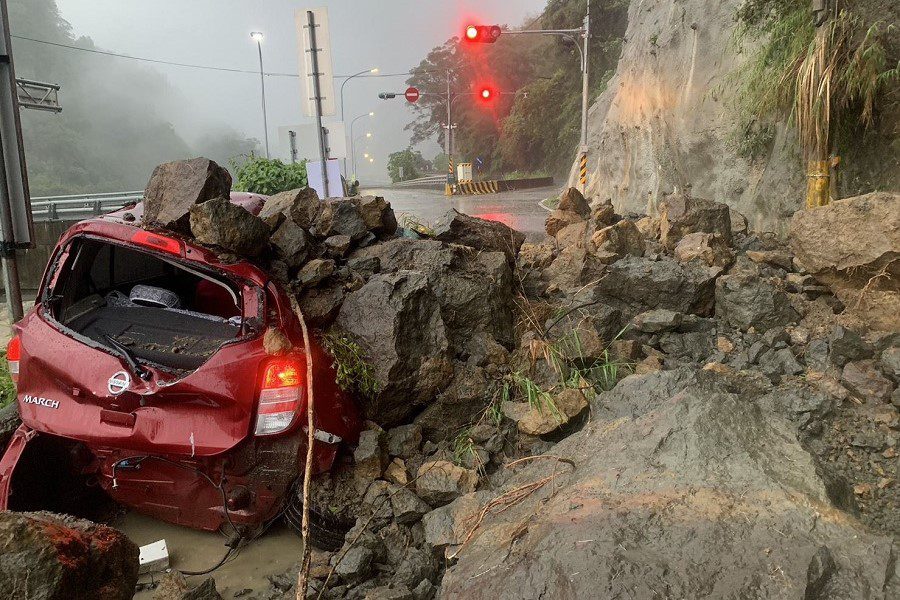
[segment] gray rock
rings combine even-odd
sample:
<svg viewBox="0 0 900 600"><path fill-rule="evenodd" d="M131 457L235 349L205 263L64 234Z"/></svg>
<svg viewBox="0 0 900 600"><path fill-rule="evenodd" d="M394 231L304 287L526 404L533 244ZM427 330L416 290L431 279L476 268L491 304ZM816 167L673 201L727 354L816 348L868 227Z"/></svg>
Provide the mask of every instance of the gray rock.
<svg viewBox="0 0 900 600"><path fill-rule="evenodd" d="M405 424L391 429L387 432L388 438L388 451L391 456L396 456L405 459L410 458L417 454L422 442L422 438L421 427L416 424Z"/></svg>
<svg viewBox="0 0 900 600"><path fill-rule="evenodd" d="M324 240L323 245L325 248L328 255L337 258L342 258L349 252L352 241L350 235L336 235L328 237Z"/></svg>
<svg viewBox="0 0 900 600"><path fill-rule="evenodd" d="M719 234L725 243L730 245L732 232L729 207L725 204L697 198L691 198L684 194L674 194L664 199L660 206L660 238L663 245L672 250L685 235L692 233L702 233Z"/></svg>
<svg viewBox="0 0 900 600"><path fill-rule="evenodd" d="M558 210L574 212L580 215L581 217L586 218L590 215L591 209L589 204L581 193L577 188L571 187L561 194L558 205Z"/></svg>
<svg viewBox="0 0 900 600"><path fill-rule="evenodd" d="M632 313L658 308L681 312L708 315L713 308L715 280L721 270L693 262L683 264L671 258L664 258L657 261L646 258L628 256L608 266L607 274L594 289L594 296L610 299L607 303Z"/></svg>
<svg viewBox="0 0 900 600"><path fill-rule="evenodd" d="M188 215L192 206L216 198L228 198L231 190L232 178L228 171L209 159L196 158L189 160L181 160L158 165L151 175L144 193L144 201L143 224L148 225L157 225L187 232Z"/></svg>
<svg viewBox="0 0 900 600"><path fill-rule="evenodd" d="M716 316L730 325L746 331L752 327L761 332L773 327L783 327L798 320L799 316L793 308L787 295L754 273L742 271L720 277L716 283L715 296L715 308Z"/></svg>
<svg viewBox="0 0 900 600"><path fill-rule="evenodd" d="M345 297L344 285L338 281L317 287L304 289L297 299L305 319L310 326L320 329L325 329L334 321Z"/></svg>
<svg viewBox="0 0 900 600"><path fill-rule="evenodd" d="M336 235L347 235L354 241L361 239L367 234L368 230L356 204L350 199L327 199L321 203L321 211L315 221L312 231L317 237L326 238Z"/></svg>
<svg viewBox="0 0 900 600"><path fill-rule="evenodd" d="M270 233L269 227L260 219L242 207L232 203L226 197L219 197L191 206L189 210L190 231L196 240L204 244L218 246L237 255L253 257L260 255L267 245Z"/></svg>
<svg viewBox="0 0 900 600"><path fill-rule="evenodd" d="M360 344L378 382L379 394L363 407L366 416L383 426L396 425L418 410L448 383L451 368L447 360L448 340L439 305L425 275L411 271L400 271L390 274L384 273L373 276L364 286L348 295L340 309L336 324Z"/></svg>
<svg viewBox="0 0 900 600"><path fill-rule="evenodd" d="M353 197L352 199L367 229L376 235L387 236L393 235L397 229L397 220L389 202L385 201L384 197L372 196Z"/></svg>
<svg viewBox="0 0 900 600"><path fill-rule="evenodd" d="M474 491L478 481L478 476L476 472L456 465L448 461L438 460L423 463L419 469L417 478L415 483L417 495L431 505L436 506L446 504L461 496Z"/></svg>
<svg viewBox="0 0 900 600"><path fill-rule="evenodd" d="M16 402L12 403L0 409L0 454L4 451L15 430L20 426L21 422L18 411L18 406Z"/></svg>
<svg viewBox="0 0 900 600"><path fill-rule="evenodd" d="M297 281L304 287L311 287L315 286L333 274L335 269L335 262L330 259L313 259L308 262L301 268L296 277Z"/></svg>
<svg viewBox="0 0 900 600"><path fill-rule="evenodd" d="M449 504L438 508L426 514L422 519L425 540L427 544L437 549L441 549L447 546L461 544L471 527L471 522L493 497L492 493L485 491L466 494L458 498Z"/></svg>
<svg viewBox="0 0 900 600"><path fill-rule="evenodd" d="M900 383L900 347L888 347L880 354L880 362L882 370L888 377L892 378L895 383Z"/></svg>
<svg viewBox="0 0 900 600"><path fill-rule="evenodd" d="M585 222L584 217L573 211L556 209L548 217L545 223L545 231L550 236L556 236L557 233L569 225Z"/></svg>
<svg viewBox="0 0 900 600"><path fill-rule="evenodd" d="M430 600L435 596L436 588L434 584L427 580L422 580L413 590L414 598L417 600Z"/></svg>
<svg viewBox="0 0 900 600"><path fill-rule="evenodd" d="M359 443L353 453L354 459L354 470L360 476L367 479L377 479L381 477L388 462L387 449L387 437L384 431L380 429L371 429L360 432Z"/></svg>
<svg viewBox="0 0 900 600"><path fill-rule="evenodd" d="M873 360L862 360L847 363L842 370L841 383L860 398L877 402L890 402L895 385L878 371Z"/></svg>
<svg viewBox="0 0 900 600"><path fill-rule="evenodd" d="M675 257L680 261L685 262L693 260L700 260L709 266L728 267L734 262L734 253L721 235L709 233L689 233L678 242L674 250Z"/></svg>
<svg viewBox="0 0 900 600"><path fill-rule="evenodd" d="M663 309L657 309L641 313L633 319L633 324L637 330L647 333L656 333L672 331L678 328L681 323L683 315L679 312Z"/></svg>
<svg viewBox="0 0 900 600"><path fill-rule="evenodd" d="M309 237L306 231L292 220L285 219L271 237L271 244L277 251L289 268L296 268L300 266L307 260L310 248Z"/></svg>
<svg viewBox="0 0 900 600"><path fill-rule="evenodd" d="M393 583L405 586L409 588L416 588L421 581L425 580L432 580L436 575L435 561L431 553L424 549L420 548L410 548L396 570L392 579Z"/></svg>
<svg viewBox="0 0 900 600"><path fill-rule="evenodd" d="M773 381L779 380L782 375L797 375L803 372L803 367L797 361L790 349L787 348L777 349L772 349L768 350L759 357L758 362L760 370Z"/></svg>
<svg viewBox="0 0 900 600"><path fill-rule="evenodd" d="M96 598L106 600L124 600L132 597L138 576L138 547L123 534L111 528L71 517L44 512L34 513L0 512L0 598L27 598L55 600Z"/></svg>
<svg viewBox="0 0 900 600"><path fill-rule="evenodd" d="M434 226L434 236L437 240L470 246L478 250L493 252L498 251L505 254L509 264L515 264L516 256L525 239L525 235L500 222L481 219L467 215L451 208Z"/></svg>
<svg viewBox="0 0 900 600"><path fill-rule="evenodd" d="M873 349L871 345L863 339L859 334L854 331L841 326L835 326L829 334L828 339L830 350L830 356L831 362L840 367L842 367L851 361L870 358L873 354Z"/></svg>
<svg viewBox="0 0 900 600"><path fill-rule="evenodd" d="M277 193L268 198L260 211L258 216L268 224L273 229L277 228L285 219L289 219L302 228L309 229L313 224L321 209L321 204L314 188L306 187Z"/></svg>
<svg viewBox="0 0 900 600"><path fill-rule="evenodd" d="M567 292L576 292L585 286L600 279L606 268L606 264L594 252L590 252L584 245L574 244L564 248L542 274L547 283Z"/></svg>
<svg viewBox="0 0 900 600"><path fill-rule="evenodd" d="M701 370L695 381L672 396L614 422L601 417L553 447L553 454L572 459L578 467L573 471L551 461L536 461L519 471L499 492L504 492L555 473L554 487L539 491L502 512L490 513L442 579L441 593L447 598L500 599L513 589L516 598L656 597L662 589L670 598L745 597L750 585L753 599L802 598L809 585L826 579L833 598L852 599L897 596L899 583L894 573L895 545L892 538L871 533L853 517L837 510L831 487L819 473L819 463L797 441L793 424L753 402L759 394L739 379ZM524 521L528 525L516 544L533 549L528 552L497 552L497 541L519 532ZM837 567L831 570L818 552L824 546L843 549L831 554ZM825 527L810 527L811 522L820 522L823 511L840 516ZM777 566L778 578L764 576Z"/></svg>
<svg viewBox="0 0 900 600"><path fill-rule="evenodd" d="M403 524L411 524L417 522L427 513L431 510L431 507L410 490L404 487L397 486L392 489L391 494L390 501L394 516L397 522Z"/></svg>
<svg viewBox="0 0 900 600"><path fill-rule="evenodd" d="M492 384L483 368L473 367L458 363L454 366L453 378L442 392L416 417L415 424L421 428L423 437L432 440L443 440L455 435L472 421L472 416L481 413L491 401L492 393Z"/></svg>
<svg viewBox="0 0 900 600"><path fill-rule="evenodd" d="M373 554L372 550L363 546L354 546L347 551L340 563L337 563L337 559L341 554L336 554L332 561L332 566L337 565L334 571L335 575L346 581L358 581L368 576L372 571Z"/></svg>
<svg viewBox="0 0 900 600"><path fill-rule="evenodd" d="M380 271L380 260L376 257L351 257L347 262L347 266L352 270L358 273L367 279Z"/></svg>
<svg viewBox="0 0 900 600"><path fill-rule="evenodd" d="M414 600L415 597L408 587L401 585L392 585L390 586L377 586L365 592L364 600Z"/></svg>

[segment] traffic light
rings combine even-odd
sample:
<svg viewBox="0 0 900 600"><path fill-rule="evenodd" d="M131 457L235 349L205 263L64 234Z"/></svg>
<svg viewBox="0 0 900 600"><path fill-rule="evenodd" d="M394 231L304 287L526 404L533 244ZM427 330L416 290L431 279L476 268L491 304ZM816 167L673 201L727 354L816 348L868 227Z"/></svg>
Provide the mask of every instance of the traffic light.
<svg viewBox="0 0 900 600"><path fill-rule="evenodd" d="M468 25L465 30L464 36L467 41L477 43L494 43L501 36L501 28L496 25Z"/></svg>
<svg viewBox="0 0 900 600"><path fill-rule="evenodd" d="M494 91L491 87L484 86L479 90L478 95L481 100L486 103L491 101L494 96Z"/></svg>

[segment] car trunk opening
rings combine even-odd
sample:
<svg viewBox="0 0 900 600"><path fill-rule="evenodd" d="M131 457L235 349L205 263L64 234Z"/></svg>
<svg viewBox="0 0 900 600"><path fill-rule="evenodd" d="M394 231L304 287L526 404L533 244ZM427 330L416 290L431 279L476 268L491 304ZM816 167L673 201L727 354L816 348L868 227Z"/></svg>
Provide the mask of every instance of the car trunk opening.
<svg viewBox="0 0 900 600"><path fill-rule="evenodd" d="M246 328L240 287L221 274L187 266L151 253L93 238L81 237L73 240L61 258L56 277L43 302L58 323L98 345L111 350L137 364L146 363L176 371L190 371L198 368L225 343L239 339Z"/></svg>

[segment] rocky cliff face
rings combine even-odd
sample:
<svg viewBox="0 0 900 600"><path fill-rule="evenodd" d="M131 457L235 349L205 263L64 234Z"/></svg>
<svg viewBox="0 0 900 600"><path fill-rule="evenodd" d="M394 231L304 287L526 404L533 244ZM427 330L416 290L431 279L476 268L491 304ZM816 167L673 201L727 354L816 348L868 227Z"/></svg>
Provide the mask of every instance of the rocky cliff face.
<svg viewBox="0 0 900 600"><path fill-rule="evenodd" d="M693 195L723 201L747 216L753 230L785 232L787 220L804 201L805 179L794 141L794 133L782 124L769 145L754 162L740 156L737 140L741 122L733 103L739 85L733 73L752 53L740 50L734 41L735 13L742 0L632 0L629 11L629 20L624 47L615 75L589 112L589 170L587 195L612 200L619 212L654 212L660 199L674 191L690 191ZM574 170L569 183L576 183Z"/></svg>

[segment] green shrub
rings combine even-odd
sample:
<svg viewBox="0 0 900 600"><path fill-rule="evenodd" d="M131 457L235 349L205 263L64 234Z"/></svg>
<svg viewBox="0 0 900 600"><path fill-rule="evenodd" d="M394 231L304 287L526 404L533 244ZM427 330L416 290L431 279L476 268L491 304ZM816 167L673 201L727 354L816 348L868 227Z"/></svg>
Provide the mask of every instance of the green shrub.
<svg viewBox="0 0 900 600"><path fill-rule="evenodd" d="M232 166L235 176L234 190L269 195L288 190L306 187L308 185L306 165L306 160L291 164L286 164L278 159L268 159L251 154L242 163L232 160Z"/></svg>
<svg viewBox="0 0 900 600"><path fill-rule="evenodd" d="M340 387L346 391L357 393L363 397L370 399L375 397L379 390L379 382L375 376L374 369L366 360L364 351L358 343L342 332L331 331L322 338L323 345L333 358L336 371L336 381Z"/></svg>

